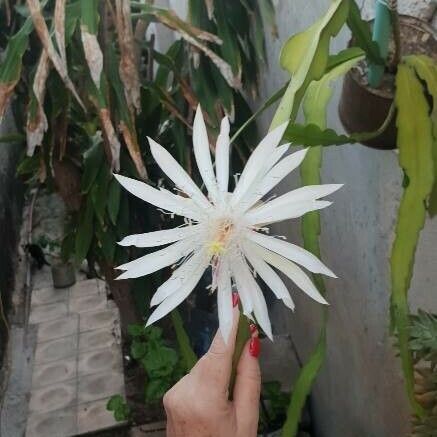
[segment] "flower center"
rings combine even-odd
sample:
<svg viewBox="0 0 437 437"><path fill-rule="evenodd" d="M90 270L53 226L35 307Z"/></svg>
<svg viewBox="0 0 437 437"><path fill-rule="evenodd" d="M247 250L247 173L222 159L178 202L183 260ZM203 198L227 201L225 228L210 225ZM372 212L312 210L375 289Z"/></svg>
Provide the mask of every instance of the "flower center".
<svg viewBox="0 0 437 437"><path fill-rule="evenodd" d="M224 253L229 245L234 228L233 222L229 219L220 219L215 227L214 233L212 238L208 245L208 250L211 256L218 256Z"/></svg>

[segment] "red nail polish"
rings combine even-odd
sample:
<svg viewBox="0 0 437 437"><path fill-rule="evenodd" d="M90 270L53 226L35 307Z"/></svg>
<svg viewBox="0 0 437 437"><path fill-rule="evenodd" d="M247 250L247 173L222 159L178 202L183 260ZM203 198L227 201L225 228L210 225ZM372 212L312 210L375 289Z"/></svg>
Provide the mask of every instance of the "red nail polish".
<svg viewBox="0 0 437 437"><path fill-rule="evenodd" d="M232 295L232 299L233 307L236 307L238 305L239 301L239 296L237 292L233 292Z"/></svg>
<svg viewBox="0 0 437 437"><path fill-rule="evenodd" d="M249 354L255 358L259 358L258 357L260 353L260 341L258 337L252 337L249 344Z"/></svg>
<svg viewBox="0 0 437 437"><path fill-rule="evenodd" d="M256 325L252 323L249 326L250 333L252 336L256 333L257 333L258 330Z"/></svg>

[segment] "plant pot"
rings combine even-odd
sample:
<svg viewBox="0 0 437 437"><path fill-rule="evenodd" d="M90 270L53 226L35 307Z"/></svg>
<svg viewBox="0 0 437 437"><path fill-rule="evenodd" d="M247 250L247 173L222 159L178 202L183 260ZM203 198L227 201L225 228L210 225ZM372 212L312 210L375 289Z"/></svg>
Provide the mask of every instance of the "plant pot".
<svg viewBox="0 0 437 437"><path fill-rule="evenodd" d="M54 288L63 288L68 287L72 285L76 282L75 270L75 266L71 261L66 263L61 263L53 264L51 268L52 277L53 283Z"/></svg>
<svg viewBox="0 0 437 437"><path fill-rule="evenodd" d="M395 79L394 74L386 73L379 88L370 88L367 82L367 68L364 60L345 75L339 107L339 114L341 122L348 133L369 132L375 131L384 124L394 99ZM437 59L437 32L425 22L417 18L401 15L399 19L402 44L401 51L402 55L413 54L425 54ZM367 146L380 149L395 149L397 133L395 116L391 122L383 133L375 138L362 143ZM390 52L393 52L393 41L390 45ZM354 43L352 39L350 46Z"/></svg>

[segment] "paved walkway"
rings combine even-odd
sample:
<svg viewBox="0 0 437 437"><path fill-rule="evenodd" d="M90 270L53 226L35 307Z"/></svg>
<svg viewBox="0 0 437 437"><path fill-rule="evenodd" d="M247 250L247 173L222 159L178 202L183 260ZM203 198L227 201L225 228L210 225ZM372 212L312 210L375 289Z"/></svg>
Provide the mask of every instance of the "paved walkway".
<svg viewBox="0 0 437 437"><path fill-rule="evenodd" d="M26 437L71 436L112 427L116 424L111 413L106 410L106 403L111 395L124 393L124 382L119 330L119 319L118 312L112 301L107 301L105 283L99 280L83 280L66 289L55 289L49 285L49 268L37 273L34 283L29 323L36 325L36 344L27 424Z"/></svg>
<svg viewBox="0 0 437 437"><path fill-rule="evenodd" d="M23 248L26 241L26 224L30 209L26 206L24 213L20 247L21 259L17 268L17 286L14 292L14 315L11 323L5 395L0 413L0 437L66 437L110 429L118 425L106 408L107 400L114 394L124 394L124 381L119 329L119 314L114 302L107 299L106 282L96 279L87 280L83 273L78 272L76 285L63 289L53 289L50 266L33 272L29 319L26 324L26 293L23 283L25 272ZM60 241L63 231L63 220L64 214L62 202L56 195L48 195L42 192L38 197L34 210L33 233L34 242L44 236L52 241Z"/></svg>

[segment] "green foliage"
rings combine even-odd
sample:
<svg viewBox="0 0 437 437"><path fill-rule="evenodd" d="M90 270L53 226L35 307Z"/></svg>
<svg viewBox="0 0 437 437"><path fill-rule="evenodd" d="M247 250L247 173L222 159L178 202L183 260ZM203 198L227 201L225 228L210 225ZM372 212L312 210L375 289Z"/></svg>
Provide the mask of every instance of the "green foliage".
<svg viewBox="0 0 437 437"><path fill-rule="evenodd" d="M258 429L258 433L260 434L275 430L280 429L283 423L288 405L290 401L290 394L282 390L280 382L276 381L262 382L261 393L261 400L260 417Z"/></svg>
<svg viewBox="0 0 437 437"><path fill-rule="evenodd" d="M384 64L384 61L381 56L378 44L373 40L369 23L368 23L362 19L360 11L355 0L349 0L350 2L349 14L347 20L347 24L351 31L354 39L354 43L364 51L369 62L376 64Z"/></svg>
<svg viewBox="0 0 437 437"><path fill-rule="evenodd" d="M145 399L146 403L160 400L164 394L185 372L183 364L176 350L167 345L162 336L162 332L161 328L153 326L146 328L142 325L129 325L129 333L132 337L131 350L131 355L135 360L139 362L146 372Z"/></svg>
<svg viewBox="0 0 437 437"><path fill-rule="evenodd" d="M285 121L290 119L294 121L301 101L308 85L314 80L318 80L325 72L329 58L329 47L331 38L338 33L346 21L349 9L349 2L344 0L335 0L330 6L326 14L307 29L302 32L292 36L285 44L282 49L280 60L281 66L289 72L292 78L272 121L271 128L276 127Z"/></svg>
<svg viewBox="0 0 437 437"><path fill-rule="evenodd" d="M398 132L397 143L399 151L399 162L408 180L408 184L405 189L400 204L390 262L391 266L391 304L392 324L397 334L402 365L407 391L412 407L417 415L421 416L423 412L420 406L416 401L414 395L414 379L412 357L409 347L409 326L408 291L412 277L416 248L420 232L424 225L426 213L425 205L434 183L434 174L432 150L433 146L432 125L429 115L430 108L424 93L423 87L411 67L400 63L396 79L396 90L397 122Z"/></svg>
<svg viewBox="0 0 437 437"><path fill-rule="evenodd" d="M192 348L187 334L183 326L183 322L178 310L174 309L171 313L172 320L175 331L178 344L185 371L188 372L193 368L197 361L197 357Z"/></svg>
<svg viewBox="0 0 437 437"><path fill-rule="evenodd" d="M108 411L112 411L115 419L118 422L129 420L131 413L130 408L124 399L121 395L117 394L112 396L107 402L106 407Z"/></svg>

